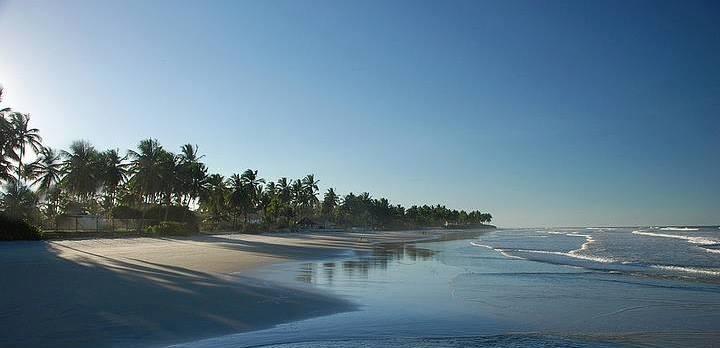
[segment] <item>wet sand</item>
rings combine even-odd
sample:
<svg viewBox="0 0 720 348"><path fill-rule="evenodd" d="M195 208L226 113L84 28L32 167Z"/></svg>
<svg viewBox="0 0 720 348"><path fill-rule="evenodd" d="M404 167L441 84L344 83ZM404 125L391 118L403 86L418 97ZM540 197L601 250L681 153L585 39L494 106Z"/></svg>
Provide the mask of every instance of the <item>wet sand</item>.
<svg viewBox="0 0 720 348"><path fill-rule="evenodd" d="M200 236L189 238L150 238L78 240L43 242L13 242L0 244L0 347L114 347L163 346L168 344L269 327L281 323L354 309L353 304L310 290L299 290L245 276L244 272L275 263L293 260L316 260L371 250L379 244L446 237L448 231L415 231L408 232L334 233L247 235L237 234Z"/></svg>

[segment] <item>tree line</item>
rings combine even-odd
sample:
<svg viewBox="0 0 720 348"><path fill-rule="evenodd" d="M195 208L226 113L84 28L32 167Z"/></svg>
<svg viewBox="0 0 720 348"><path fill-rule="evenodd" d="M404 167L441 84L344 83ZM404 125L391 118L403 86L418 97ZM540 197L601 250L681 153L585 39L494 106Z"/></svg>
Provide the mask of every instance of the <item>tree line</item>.
<svg viewBox="0 0 720 348"><path fill-rule="evenodd" d="M30 115L7 108L0 108L0 207L5 215L48 226L59 216L66 214L91 214L112 218L152 218L160 220L196 221L208 230L247 228L250 224L264 228L284 228L319 222L339 226L357 226L375 228L397 228L441 225L446 223L465 224L486 223L492 221L492 215L476 211L452 210L440 205L410 206L393 205L385 198L372 198L369 193L339 195L331 187L320 197L317 180L312 173L298 179L280 178L272 182L260 177L257 170L250 169L228 176L209 172L197 145L185 144L175 153L165 148L155 139L141 140L136 147L125 152L115 149L99 150L85 140L74 141L63 151L43 146L39 130L30 126Z"/></svg>

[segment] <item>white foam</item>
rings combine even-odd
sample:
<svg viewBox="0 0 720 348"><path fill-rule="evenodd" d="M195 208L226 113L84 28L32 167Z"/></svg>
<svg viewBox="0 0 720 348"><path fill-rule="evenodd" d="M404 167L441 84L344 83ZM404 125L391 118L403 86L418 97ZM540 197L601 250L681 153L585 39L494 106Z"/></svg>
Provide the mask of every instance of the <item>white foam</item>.
<svg viewBox="0 0 720 348"><path fill-rule="evenodd" d="M470 244L477 247L482 247L495 250L495 248L491 246L478 243L474 242L471 241Z"/></svg>
<svg viewBox="0 0 720 348"><path fill-rule="evenodd" d="M470 245L492 249L499 252L507 257L518 258L522 259L522 258L514 255L510 255L506 252L514 252L512 251L521 252L532 253L549 254L574 258L589 261L604 263L611 263L616 262L614 259L587 255L581 253L589 249L590 244L595 242L591 235L576 233L568 233L553 231L544 231L550 234L559 234L574 237L582 237L586 239L585 243L582 244L580 248L569 252L560 252L540 250L536 250L518 249L519 250L495 248L491 246L474 242L470 242Z"/></svg>
<svg viewBox="0 0 720 348"><path fill-rule="evenodd" d="M680 235L668 234L649 232L642 231L636 230L631 233L638 235L642 235L656 237L670 238L686 240L690 243L704 245L715 244L720 243L719 241L711 239L704 237L690 236Z"/></svg>
<svg viewBox="0 0 720 348"><path fill-rule="evenodd" d="M539 250L534 250L520 249L515 251L519 252L555 255L569 257L583 260L596 262L603 263L611 263L616 262L614 259L601 257L584 255L577 253L580 249L569 252L562 252Z"/></svg>
<svg viewBox="0 0 720 348"><path fill-rule="evenodd" d="M678 227L663 227L665 228L660 228L660 230L669 231L697 231L700 229L696 228Z"/></svg>
<svg viewBox="0 0 720 348"><path fill-rule="evenodd" d="M492 250L497 251L502 255L509 258L522 259L524 260L524 258L517 256L508 254L506 249L495 248L491 246L474 242L471 241L470 244L474 246L479 247L487 248Z"/></svg>
<svg viewBox="0 0 720 348"><path fill-rule="evenodd" d="M701 248L707 252L712 253L720 254L720 249L715 249L703 248Z"/></svg>
<svg viewBox="0 0 720 348"><path fill-rule="evenodd" d="M720 270L714 269L708 269L688 267L678 266L654 265L650 265L651 268L680 272L691 273L697 274L712 275L716 276L720 275Z"/></svg>

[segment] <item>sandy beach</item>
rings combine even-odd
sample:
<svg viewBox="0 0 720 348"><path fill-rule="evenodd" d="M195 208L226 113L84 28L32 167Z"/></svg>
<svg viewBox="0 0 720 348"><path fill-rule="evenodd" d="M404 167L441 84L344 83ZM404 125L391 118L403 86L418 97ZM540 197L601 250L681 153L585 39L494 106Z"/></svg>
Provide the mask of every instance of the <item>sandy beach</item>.
<svg viewBox="0 0 720 348"><path fill-rule="evenodd" d="M13 242L0 244L0 272L2 279L0 302L0 347L116 347L159 346L208 337L269 327L280 323L354 309L351 303L311 291L301 291L246 277L243 273L258 267L291 260L320 259L371 249L378 244L437 238L443 238L445 231L417 231L411 232L332 233L249 235L235 234L198 236L189 238L150 238L74 240L42 242Z"/></svg>

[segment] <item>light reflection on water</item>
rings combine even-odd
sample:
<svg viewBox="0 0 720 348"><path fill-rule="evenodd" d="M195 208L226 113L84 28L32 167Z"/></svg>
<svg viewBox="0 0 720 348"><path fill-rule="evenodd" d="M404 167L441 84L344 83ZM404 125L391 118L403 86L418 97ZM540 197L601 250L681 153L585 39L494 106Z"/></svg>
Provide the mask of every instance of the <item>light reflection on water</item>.
<svg viewBox="0 0 720 348"><path fill-rule="evenodd" d="M259 271L257 276L265 280L325 292L358 303L358 310L281 325L269 330L228 336L187 345L191 347L240 347L284 343L294 343L277 347L361 346L366 347L414 346L437 347L471 346L478 347L511 346L550 347L608 347L617 345L706 346L718 341L720 329L720 285L636 276L606 270L508 257L500 251L470 244L478 239L472 239L388 246L345 259L280 264ZM555 248L561 251L577 249L584 239L566 236ZM551 238L524 238L507 234L512 243L533 243L538 247Z"/></svg>
<svg viewBox="0 0 720 348"><path fill-rule="evenodd" d="M387 270L391 263L414 263L420 261L427 261L431 260L434 254L432 250L419 247L413 244L401 244L382 247L376 247L370 250L369 255L362 256L355 259L319 263L315 262L310 262L300 265L295 278L298 281L310 284L321 284L332 285L333 280L338 272L342 273L342 277L349 279L368 279L370 276L370 270Z"/></svg>

